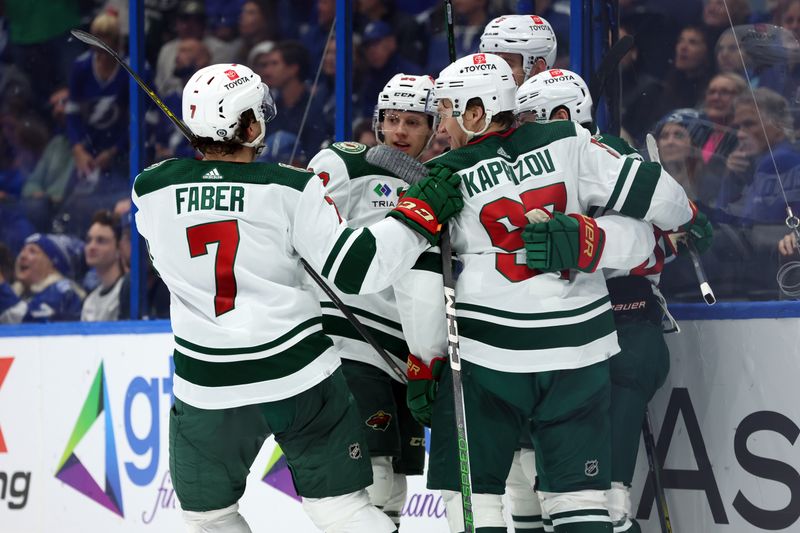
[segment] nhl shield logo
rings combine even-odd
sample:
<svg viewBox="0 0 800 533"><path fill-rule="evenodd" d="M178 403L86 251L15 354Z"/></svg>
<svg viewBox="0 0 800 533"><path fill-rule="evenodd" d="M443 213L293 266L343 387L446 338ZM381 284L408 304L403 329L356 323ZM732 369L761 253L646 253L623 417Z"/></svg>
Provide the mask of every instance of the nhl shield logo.
<svg viewBox="0 0 800 533"><path fill-rule="evenodd" d="M391 414L383 410L379 410L372 415L365 421L366 425L374 430L382 431L386 431L386 430L390 424L392 418Z"/></svg>
<svg viewBox="0 0 800 533"><path fill-rule="evenodd" d="M362 456L362 454L359 443L356 442L349 445L349 449L348 452L351 459L356 460L360 459Z"/></svg>
<svg viewBox="0 0 800 533"><path fill-rule="evenodd" d="M599 471L599 467L598 460L592 460L586 461L585 466L585 475L588 477L594 477L598 475Z"/></svg>

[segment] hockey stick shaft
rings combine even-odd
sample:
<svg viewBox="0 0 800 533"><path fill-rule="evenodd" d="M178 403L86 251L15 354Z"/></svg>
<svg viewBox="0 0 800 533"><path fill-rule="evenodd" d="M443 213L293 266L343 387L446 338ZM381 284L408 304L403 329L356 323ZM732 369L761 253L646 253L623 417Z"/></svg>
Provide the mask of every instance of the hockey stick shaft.
<svg viewBox="0 0 800 533"><path fill-rule="evenodd" d="M448 335L448 353L453 383L453 395L458 447L460 474L459 478L464 520L465 533L474 533L474 528L469 450L461 367L457 319L455 308L455 283L452 267L452 249L448 225L444 225L441 230L440 242L446 315ZM451 63L456 61L452 0L445 0L444 5L448 37L449 59Z"/></svg>
<svg viewBox="0 0 800 533"><path fill-rule="evenodd" d="M166 115L188 140L194 145L197 138L180 118L175 115L158 96L118 54L102 40L93 35L81 30L74 29L70 32L78 39L90 45L98 47L111 55L129 74L140 87ZM407 380L405 372L377 342L355 316L352 312L327 284L321 276L315 272L305 259L300 258L300 262L311 277L329 297L363 338L389 366L400 381L406 384Z"/></svg>
<svg viewBox="0 0 800 533"><path fill-rule="evenodd" d="M662 533L673 533L670 518L668 506L661 478L661 466L658 460L654 436L648 410L646 410L642 425L642 430L645 450L647 455L650 472L653 477L653 482L659 509L658 515Z"/></svg>

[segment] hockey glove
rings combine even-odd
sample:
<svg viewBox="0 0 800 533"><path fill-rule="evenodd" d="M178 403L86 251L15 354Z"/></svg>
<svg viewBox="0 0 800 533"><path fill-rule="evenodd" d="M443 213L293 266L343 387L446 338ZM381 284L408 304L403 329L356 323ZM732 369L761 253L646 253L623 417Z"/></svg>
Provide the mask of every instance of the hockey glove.
<svg viewBox="0 0 800 533"><path fill-rule="evenodd" d="M410 353L407 361L407 375L408 379L407 392L407 403L412 415L416 421L426 426L430 426L433 404L438 387L438 382L447 361L444 357L435 357L429 366Z"/></svg>
<svg viewBox="0 0 800 533"><path fill-rule="evenodd" d="M702 253L709 249L713 240L713 229L711 223L705 214L698 210L693 220L681 227L681 230L686 232L688 238L695 246L698 252Z"/></svg>
<svg viewBox="0 0 800 533"><path fill-rule="evenodd" d="M594 219L580 214L565 215L556 211L550 221L527 224L521 236L525 244L527 264L529 268L547 272L553 272L569 269L575 269L585 272L594 272L601 257L605 241L605 231L599 227Z"/></svg>
<svg viewBox="0 0 800 533"><path fill-rule="evenodd" d="M427 177L418 183L413 185L408 189L396 208L387 215L398 219L423 236L433 245L438 241L438 234L443 223L458 213L463 207L463 201L459 190L460 178L452 172L449 168L438 165L431 169Z"/></svg>

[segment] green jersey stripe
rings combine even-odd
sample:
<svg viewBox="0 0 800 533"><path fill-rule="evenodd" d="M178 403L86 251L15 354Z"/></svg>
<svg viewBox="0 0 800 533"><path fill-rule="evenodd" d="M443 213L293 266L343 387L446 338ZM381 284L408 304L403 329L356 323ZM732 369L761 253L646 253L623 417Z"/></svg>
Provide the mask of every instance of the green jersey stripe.
<svg viewBox="0 0 800 533"><path fill-rule="evenodd" d="M402 327L400 323L396 322L373 313L348 304L348 308L355 314L397 330L402 332ZM327 309L338 309L334 303L329 301L321 301L321 307Z"/></svg>
<svg viewBox="0 0 800 533"><path fill-rule="evenodd" d="M610 296L604 296L603 298L579 308L569 310L537 313L516 313L468 303L456 303L456 310L471 311L493 316L517 320L543 320L574 317L587 313L610 302Z"/></svg>
<svg viewBox="0 0 800 533"><path fill-rule="evenodd" d="M420 270L434 272L432 273L442 274L441 254L439 253L426 251L421 254L412 268L414 270Z"/></svg>
<svg viewBox="0 0 800 533"><path fill-rule="evenodd" d="M615 331L615 325L612 311L610 309L600 314L580 323L557 326L549 326L545 328L527 327L519 328L467 317L459 317L459 333L465 338L473 340L502 349L523 351L542 350L558 348L583 346L608 335Z"/></svg>
<svg viewBox="0 0 800 533"><path fill-rule="evenodd" d="M328 256L321 272L322 277L328 277L338 255L341 249L354 230L350 228L344 228L343 232L337 240Z"/></svg>
<svg viewBox="0 0 800 533"><path fill-rule="evenodd" d="M580 510L566 511L550 515L550 519L553 520L564 519L562 518L581 516L609 516L608 510L602 509L582 509Z"/></svg>
<svg viewBox="0 0 800 533"><path fill-rule="evenodd" d="M176 344L184 348L200 353L208 355L237 355L253 353L269 350L286 342L300 333L306 330L311 326L321 324L321 317L313 317L296 326L283 335L272 341L259 345L246 347L228 348L214 348L198 345L176 336L174 337Z"/></svg>
<svg viewBox="0 0 800 533"><path fill-rule="evenodd" d="M314 174L304 169L282 166L271 163L253 163L245 164L221 161L204 161L177 159L170 159L147 168L138 175L134 182L134 189L137 196L141 197L147 194L175 185L187 184L210 185L224 183L267 185L273 184L288 187L302 192ZM213 171L213 181L203 177Z"/></svg>
<svg viewBox="0 0 800 533"><path fill-rule="evenodd" d="M634 180L620 211L622 214L636 218L644 218L650 206L651 201L660 177L661 171L660 165L653 163L642 163L635 175Z"/></svg>
<svg viewBox="0 0 800 533"><path fill-rule="evenodd" d="M623 189L634 160L630 158L626 158L614 189L610 198L606 205L607 209L613 209Z"/></svg>
<svg viewBox="0 0 800 533"><path fill-rule="evenodd" d="M366 342L348 320L341 316L327 314L323 316L323 326L324 332L328 335L337 336L359 341ZM407 345L403 340L398 338L383 331L364 325L364 326L380 346L396 357L404 361L409 353L409 349ZM373 349L369 347L368 349L371 354Z"/></svg>
<svg viewBox="0 0 800 533"><path fill-rule="evenodd" d="M175 373L183 379L195 385L207 387L220 387L241 385L284 378L297 372L312 362L333 344L330 338L321 332L316 332L279 354L262 359L217 363L198 360L183 354L176 349L174 355Z"/></svg>
<svg viewBox="0 0 800 533"><path fill-rule="evenodd" d="M373 234L367 229L363 228L360 234L349 247L337 270L334 280L335 286L347 294L356 294L359 292L368 270L373 260L377 250L375 238Z"/></svg>

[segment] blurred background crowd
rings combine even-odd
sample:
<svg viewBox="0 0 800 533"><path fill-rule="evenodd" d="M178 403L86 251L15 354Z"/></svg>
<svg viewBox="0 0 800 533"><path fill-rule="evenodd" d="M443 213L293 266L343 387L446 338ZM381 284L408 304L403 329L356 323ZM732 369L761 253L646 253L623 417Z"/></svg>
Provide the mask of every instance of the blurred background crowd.
<svg viewBox="0 0 800 533"><path fill-rule="evenodd" d="M128 76L111 57L71 38L70 28L87 29L127 56L127 0L5 0L0 3L0 311L0 321L107 320L127 317L130 241ZM727 0L683 0L620 0L621 34L634 35L636 46L621 62L622 135L642 151L647 132L656 136L662 163L713 221L717 239L703 259L718 298L730 300L769 300L783 298L774 277L781 263L796 258L785 223L787 201L800 213L800 152L795 144L795 126L800 115L800 0ZM271 87L279 115L270 125L261 160L302 165L334 139L336 46L333 36L336 0L145 0L146 71L142 74L170 108L179 113L182 87L195 70L217 62L246 63ZM448 63L447 42L440 0L354 0L353 140L375 145L371 122L377 94L396 72L436 75ZM569 67L569 0L453 0L457 56L477 52L484 26L497 15L535 12L553 25L558 41L557 67ZM149 104L144 119L146 165L171 157L198 156L171 123ZM662 288L670 300L698 301L697 284L688 261L681 258L665 269ZM152 272L148 277L146 317L167 317L169 304L167 292ZM42 305L29 305L23 317L13 315L14 297L41 299ZM448 143L437 135L427 156L439 154Z"/></svg>

